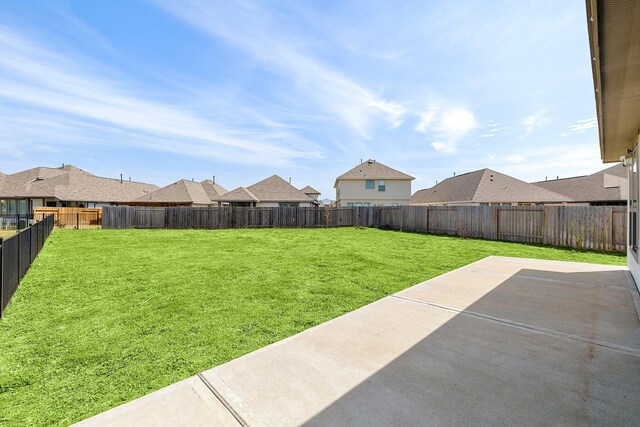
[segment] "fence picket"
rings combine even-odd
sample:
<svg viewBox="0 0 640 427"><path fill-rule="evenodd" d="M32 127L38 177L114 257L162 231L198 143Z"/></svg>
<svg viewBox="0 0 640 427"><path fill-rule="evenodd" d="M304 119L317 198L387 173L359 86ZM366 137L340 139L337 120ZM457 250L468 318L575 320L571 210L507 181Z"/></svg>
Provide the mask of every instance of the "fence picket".
<svg viewBox="0 0 640 427"><path fill-rule="evenodd" d="M103 228L202 228L213 229L236 228L302 228L358 226L437 234L458 235L463 237L533 243L610 251L625 251L626 239L626 207L620 206L418 206L302 208L289 207L158 207L112 206L103 208L102 221Z"/></svg>
<svg viewBox="0 0 640 427"><path fill-rule="evenodd" d="M0 318L5 309L16 290L20 281L25 275L38 254L54 226L54 218L52 214L39 221L16 234L6 239L0 239Z"/></svg>

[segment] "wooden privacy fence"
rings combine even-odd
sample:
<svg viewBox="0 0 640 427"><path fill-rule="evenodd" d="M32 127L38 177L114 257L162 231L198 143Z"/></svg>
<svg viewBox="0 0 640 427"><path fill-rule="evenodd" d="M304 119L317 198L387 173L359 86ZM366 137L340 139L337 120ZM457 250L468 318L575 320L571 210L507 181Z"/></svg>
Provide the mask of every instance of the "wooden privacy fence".
<svg viewBox="0 0 640 427"><path fill-rule="evenodd" d="M624 252L626 244L626 207L622 206L412 206L390 207L309 208L183 207L147 207L114 206L103 208L102 228L124 229L129 228L168 228L175 229L198 228L216 229L229 228L308 228L354 226L369 227L435 234L457 235L463 237L545 244L555 246Z"/></svg>
<svg viewBox="0 0 640 427"><path fill-rule="evenodd" d="M53 216L47 216L43 220L39 221L10 237L3 239L0 238L0 318L11 298L15 292L20 282L40 251L54 226L54 220Z"/></svg>
<svg viewBox="0 0 640 427"><path fill-rule="evenodd" d="M55 226L62 228L97 228L101 225L102 213L102 208L74 208L52 207L34 207L34 219L39 220L49 215L53 215Z"/></svg>

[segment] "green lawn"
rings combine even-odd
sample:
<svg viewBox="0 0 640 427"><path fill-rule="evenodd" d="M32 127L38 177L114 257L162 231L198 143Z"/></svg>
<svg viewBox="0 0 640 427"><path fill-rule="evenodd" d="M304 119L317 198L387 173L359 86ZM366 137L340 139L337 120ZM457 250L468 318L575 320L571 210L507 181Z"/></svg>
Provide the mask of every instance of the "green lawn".
<svg viewBox="0 0 640 427"><path fill-rule="evenodd" d="M501 255L615 264L626 262L622 255L555 249L545 247L364 229L347 228L306 230L55 230L24 280L0 322L0 425L65 425L100 412L227 361L318 324L404 288L489 255Z"/></svg>

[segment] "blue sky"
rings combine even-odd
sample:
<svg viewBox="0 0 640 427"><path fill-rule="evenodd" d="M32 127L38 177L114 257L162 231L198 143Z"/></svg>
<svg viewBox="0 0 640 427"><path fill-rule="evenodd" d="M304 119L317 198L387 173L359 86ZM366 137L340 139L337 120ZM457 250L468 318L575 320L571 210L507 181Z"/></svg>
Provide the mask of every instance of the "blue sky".
<svg viewBox="0 0 640 427"><path fill-rule="evenodd" d="M43 1L2 0L0 18L0 171L8 173L40 165L72 164L102 176L123 176L164 185L182 178L201 180L216 175L218 182L229 189L249 185L276 172L299 187L310 184L332 199L334 178L360 162L370 157L415 176L413 190L428 187L450 175L488 167L528 181L590 173L604 168L599 158L584 1L545 1L308 1L179 1L175 0Z"/></svg>

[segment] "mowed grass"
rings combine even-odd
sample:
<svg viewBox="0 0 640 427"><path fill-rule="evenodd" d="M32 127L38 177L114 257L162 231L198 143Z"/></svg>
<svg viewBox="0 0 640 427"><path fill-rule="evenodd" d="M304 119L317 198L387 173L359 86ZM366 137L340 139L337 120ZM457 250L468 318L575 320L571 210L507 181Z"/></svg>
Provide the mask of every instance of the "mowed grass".
<svg viewBox="0 0 640 427"><path fill-rule="evenodd" d="M362 306L394 292L490 255L501 255L624 265L624 256L558 249L538 246L403 233L370 229L345 228L306 230L54 230L0 321L0 425L65 425L103 411L274 342Z"/></svg>

